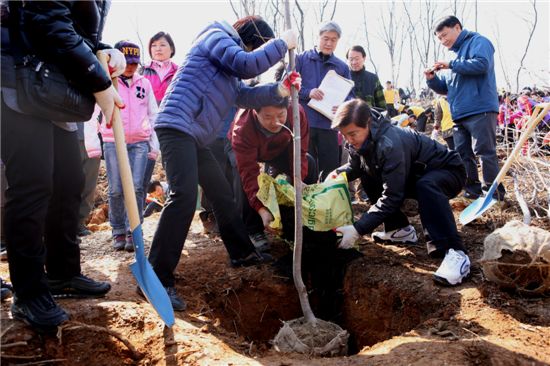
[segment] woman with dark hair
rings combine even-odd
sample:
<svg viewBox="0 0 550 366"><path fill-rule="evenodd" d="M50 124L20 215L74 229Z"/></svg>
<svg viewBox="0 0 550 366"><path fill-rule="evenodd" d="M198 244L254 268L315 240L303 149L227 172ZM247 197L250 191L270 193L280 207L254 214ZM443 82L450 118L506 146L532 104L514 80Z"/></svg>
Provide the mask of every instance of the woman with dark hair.
<svg viewBox="0 0 550 366"><path fill-rule="evenodd" d="M141 73L150 81L153 88L157 104L160 104L169 85L178 68L178 66L171 59L175 54L175 46L170 34L160 31L153 36L149 41L149 47L148 45L149 54L152 60L148 66L144 66Z"/></svg>
<svg viewBox="0 0 550 366"><path fill-rule="evenodd" d="M153 36L149 41L148 50L152 60L150 64L142 68L141 73L151 84L156 101L159 106L173 77L179 67L171 59L175 54L175 47L174 42L170 34L160 31ZM153 174L157 157L155 151L158 146L153 146L148 156L147 164L145 169L143 183L143 191L146 192ZM153 142L156 144L156 140Z"/></svg>
<svg viewBox="0 0 550 366"><path fill-rule="evenodd" d="M338 129L346 139L350 155L349 163L337 169L338 172L345 172L350 182L359 178L373 206L354 224L337 228L343 235L340 247L346 249L352 247L361 236L372 233L372 238L376 241L399 243L417 243L417 237L414 227L410 225L406 215L400 210L405 198L412 198L417 200L422 225L427 235L426 243L429 256L444 258L433 278L436 283L453 286L460 284L469 273L470 261L456 226L449 200L457 195L463 188L466 178L465 168L458 153L450 150L426 136L409 129L400 128L386 122L378 112L371 111L367 103L358 99L341 104L332 123L332 128ZM384 224L384 231L373 232L380 224Z"/></svg>
<svg viewBox="0 0 550 366"><path fill-rule="evenodd" d="M253 108L275 103L290 94L290 84L298 82L296 73L290 74L284 82L251 87L244 84L241 80L256 77L284 58L287 49L296 48L296 35L291 31L284 32L281 38L275 39L272 29L259 16L249 16L236 22L233 27L224 21L211 23L197 36L161 104L155 127L158 136L170 190L169 198L162 212L149 255L149 259L160 280L165 287L175 310L183 311L187 304L176 294L174 271L178 263L195 211L199 183L212 204L221 237L229 255L231 267L260 264L271 259L269 255L258 252L248 237L244 224L236 209L231 188L208 145L214 140L222 127L224 119L234 105L247 108Z"/></svg>

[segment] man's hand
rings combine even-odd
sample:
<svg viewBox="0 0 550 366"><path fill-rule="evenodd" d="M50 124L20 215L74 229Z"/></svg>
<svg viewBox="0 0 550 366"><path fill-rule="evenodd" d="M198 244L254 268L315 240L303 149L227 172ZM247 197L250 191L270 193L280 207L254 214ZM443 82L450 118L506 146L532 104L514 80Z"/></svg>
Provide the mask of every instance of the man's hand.
<svg viewBox="0 0 550 366"><path fill-rule="evenodd" d="M295 87L297 91L299 91L301 87L301 83L302 81L301 77L299 73L295 71L293 71L287 75L286 76L279 84L279 93L282 97L286 97L290 96L291 92L291 86Z"/></svg>
<svg viewBox="0 0 550 366"><path fill-rule="evenodd" d="M322 100L324 96L324 92L317 88L315 88L310 91L309 96L311 99L318 100Z"/></svg>
<svg viewBox="0 0 550 366"><path fill-rule="evenodd" d="M258 212L262 220L265 230L272 233L276 230L270 227L270 224L274 219L271 213L266 207L261 207Z"/></svg>
<svg viewBox="0 0 550 366"><path fill-rule="evenodd" d="M426 78L426 80L430 80L434 78L435 76L435 70L433 67L424 70L424 74Z"/></svg>
<svg viewBox="0 0 550 366"><path fill-rule="evenodd" d="M344 249L348 249L351 248L360 237L359 233L357 231L353 225L346 225L348 226L343 226L336 228L336 232L339 232L343 234L342 240L338 246L338 248Z"/></svg>
<svg viewBox="0 0 550 366"><path fill-rule="evenodd" d="M125 71L126 65L126 61L125 57L123 53L117 49L104 49L103 52L108 55L109 59L109 73L112 78L119 76Z"/></svg>
<svg viewBox="0 0 550 366"><path fill-rule="evenodd" d="M443 61L439 61L435 62L433 67L435 71L443 69L449 69L449 62Z"/></svg>
<svg viewBox="0 0 550 366"><path fill-rule="evenodd" d="M125 106L123 101L116 90L112 84L110 87L102 91L94 93L94 95L96 102L99 106L103 114L104 120L108 128L112 127L111 126L112 120L115 105L119 108L124 108Z"/></svg>

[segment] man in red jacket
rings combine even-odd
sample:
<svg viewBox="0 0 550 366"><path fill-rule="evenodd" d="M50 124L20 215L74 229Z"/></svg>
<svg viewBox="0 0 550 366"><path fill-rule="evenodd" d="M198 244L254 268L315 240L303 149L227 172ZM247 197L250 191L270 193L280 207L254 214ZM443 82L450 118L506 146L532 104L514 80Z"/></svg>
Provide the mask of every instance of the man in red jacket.
<svg viewBox="0 0 550 366"><path fill-rule="evenodd" d="M260 172L259 162L264 162L271 168L272 174L285 173L292 178L293 164L293 140L290 132L293 128L292 109L289 105L288 98L285 98L281 104L265 106L258 109L241 110L238 114L231 127L228 134L233 150L230 154L230 160L234 162L238 172L237 181L240 175L241 189L235 189L235 197L245 194L246 198L242 199L243 217L252 241L258 248L267 246L267 239L264 232L264 228L268 228L273 217L269 210L264 206L256 196L259 188L257 179ZM303 181L307 184L315 183L317 174L314 159L308 154L309 130L306 114L300 105L301 147L301 172Z"/></svg>

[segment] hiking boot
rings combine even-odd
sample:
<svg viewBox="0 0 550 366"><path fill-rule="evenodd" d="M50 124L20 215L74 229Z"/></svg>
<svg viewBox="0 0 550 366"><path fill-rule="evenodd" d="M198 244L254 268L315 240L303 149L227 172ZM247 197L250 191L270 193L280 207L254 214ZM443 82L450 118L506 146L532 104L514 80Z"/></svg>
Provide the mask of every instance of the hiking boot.
<svg viewBox="0 0 550 366"><path fill-rule="evenodd" d="M269 243L267 238L264 232L263 231L250 235L249 234L250 241L251 240L257 250L258 249L264 251L268 249L269 249Z"/></svg>
<svg viewBox="0 0 550 366"><path fill-rule="evenodd" d="M465 191L463 195L463 197L467 199L474 200L478 199L480 196L481 195L473 192L467 191Z"/></svg>
<svg viewBox="0 0 550 366"><path fill-rule="evenodd" d="M185 311L187 307L186 303L182 298L178 296L175 287L173 287L167 286L169 287L164 287L167 293L174 311ZM136 290L136 291L140 297L146 298L140 287L138 286Z"/></svg>
<svg viewBox="0 0 550 366"><path fill-rule="evenodd" d="M116 251L124 250L126 245L126 235L122 234L120 234L114 236L112 246L113 244L113 249Z"/></svg>
<svg viewBox="0 0 550 366"><path fill-rule="evenodd" d="M45 293L28 300L19 300L15 295L11 308L11 312L14 319L21 320L34 327L38 330L48 332L55 331L58 326L69 319L67 313L59 306L57 304L49 293Z"/></svg>
<svg viewBox="0 0 550 366"><path fill-rule="evenodd" d="M403 228L394 230L387 232L372 232L372 239L376 242L387 242L398 243L415 244L418 240L415 228L409 224L408 226Z"/></svg>
<svg viewBox="0 0 550 366"><path fill-rule="evenodd" d="M454 286L460 284L465 277L470 273L470 261L468 256L464 252L459 250L449 249L443 261L440 266L434 274L433 277L434 282L446 286Z"/></svg>
<svg viewBox="0 0 550 366"><path fill-rule="evenodd" d="M65 280L56 280L48 279L48 283L51 293L55 297L63 297L86 298L102 297L111 290L111 285L107 282L96 281L81 274Z"/></svg>
<svg viewBox="0 0 550 366"><path fill-rule="evenodd" d="M257 265L267 263L272 261L273 257L269 254L261 252L257 250L251 253L247 256L239 259L231 259L230 265L234 268L239 267L245 267Z"/></svg>
<svg viewBox="0 0 550 366"><path fill-rule="evenodd" d="M80 224L78 228L78 231L77 236L81 237L90 235L91 233L91 232L84 224Z"/></svg>
<svg viewBox="0 0 550 366"><path fill-rule="evenodd" d="M134 252L134 245L132 233L128 233L126 236L126 238L124 248L127 252Z"/></svg>

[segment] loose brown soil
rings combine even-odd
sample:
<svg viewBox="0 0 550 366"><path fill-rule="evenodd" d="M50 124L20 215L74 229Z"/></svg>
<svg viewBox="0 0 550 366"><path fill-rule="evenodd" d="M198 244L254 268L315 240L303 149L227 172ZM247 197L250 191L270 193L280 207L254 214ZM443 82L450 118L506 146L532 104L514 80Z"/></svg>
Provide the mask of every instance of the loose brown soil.
<svg viewBox="0 0 550 366"><path fill-rule="evenodd" d="M219 237L203 235L199 219L194 221L177 269L177 289L189 305L185 313L176 313L176 323L172 329L166 329L150 305L136 294L136 284L129 269L133 254L113 251L110 246L110 231L100 224L92 235L82 239L82 272L96 279L111 281L113 288L104 299L67 299L58 301L70 314L73 327L64 329L57 335L40 335L20 322L12 320L9 311L10 301L1 305L2 347L2 364L9 365L58 360L43 364L69 365L398 365L550 365L550 298L526 298L514 293L506 292L485 281L477 260L481 257L484 237L510 219L521 217L513 203L507 208L497 207L466 227L459 227L470 253L473 264L471 278L458 288L443 288L433 284L431 276L441 261L427 257L422 236L418 246L398 246L377 244L366 238L358 248L365 255L349 264L344 283L344 301L340 325L350 333L350 356L327 359L292 354L282 355L273 350L269 342L281 328L281 320L295 319L302 315L292 280L270 265L254 268L233 269L229 267L227 254ZM144 222L145 244L150 245L158 217L157 213ZM275 257L281 257L290 250L285 242L274 240L272 251ZM115 330L137 350L136 354L105 330ZM455 199L452 203L456 215L468 203ZM531 224L550 230L549 220L537 219ZM0 263L0 277L9 279L7 264ZM421 232L418 216L413 216L410 222ZM355 207L358 213L368 208L364 203ZM105 331L87 328L81 324L103 327ZM408 204L407 211L412 215L416 205ZM9 348L14 342L25 342Z"/></svg>

